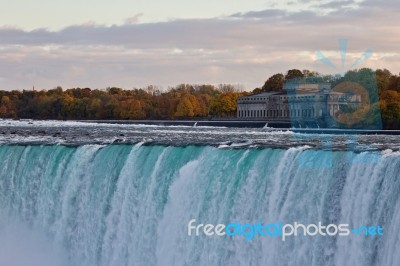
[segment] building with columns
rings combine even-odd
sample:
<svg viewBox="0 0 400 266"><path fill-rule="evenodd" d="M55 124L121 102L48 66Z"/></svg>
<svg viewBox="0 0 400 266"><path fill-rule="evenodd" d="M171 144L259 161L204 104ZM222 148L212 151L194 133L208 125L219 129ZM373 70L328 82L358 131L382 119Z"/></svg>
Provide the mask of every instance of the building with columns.
<svg viewBox="0 0 400 266"><path fill-rule="evenodd" d="M351 94L340 92L331 91L331 85L327 83L305 83L293 82L285 84L283 92L269 92L248 96L239 97L237 107L237 118L241 120L259 120L272 121L295 122L300 125L309 122L327 122L336 116L339 111L345 106L358 106L361 102L361 96L357 94Z"/></svg>

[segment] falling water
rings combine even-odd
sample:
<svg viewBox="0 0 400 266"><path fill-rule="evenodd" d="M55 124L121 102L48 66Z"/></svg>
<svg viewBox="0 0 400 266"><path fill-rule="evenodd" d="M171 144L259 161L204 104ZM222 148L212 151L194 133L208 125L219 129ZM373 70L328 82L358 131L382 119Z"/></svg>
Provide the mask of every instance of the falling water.
<svg viewBox="0 0 400 266"><path fill-rule="evenodd" d="M0 247L9 247L7 252L0 251L0 261L9 261L8 265L19 265L11 258L23 259L31 254L42 255L36 265L113 265L117 266L132 265L327 265L398 265L400 244L400 180L398 176L400 168L400 154L392 151L355 153L348 151L331 152L301 148L281 149L222 149L206 146L147 146L139 143L135 145L85 145L74 147L59 145L30 146L8 145L0 146L0 158L2 165L0 172ZM293 237L286 240L257 236L250 242L241 237L224 237L188 236L187 225L190 219L203 223L257 222L314 223L347 223L351 226L382 225L386 234L382 237L351 236L347 237ZM26 251L22 244L32 247L32 253ZM18 241L21 245L9 243ZM41 258L49 263L41 263Z"/></svg>

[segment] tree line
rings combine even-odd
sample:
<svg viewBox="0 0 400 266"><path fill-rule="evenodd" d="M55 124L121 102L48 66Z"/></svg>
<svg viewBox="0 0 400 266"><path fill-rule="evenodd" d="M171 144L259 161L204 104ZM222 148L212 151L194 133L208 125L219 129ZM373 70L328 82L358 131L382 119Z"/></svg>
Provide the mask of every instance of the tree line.
<svg viewBox="0 0 400 266"><path fill-rule="evenodd" d="M146 119L181 119L223 117L234 117L236 113L236 106L237 98L242 95L248 95L249 93L240 91L235 86L227 84L213 85L200 85L182 84L164 91L152 85L145 88L137 88L128 90L115 87L111 87L104 90L85 88L73 88L64 90L60 87L49 90L26 90L0 91L0 118L29 119L57 119L61 120L74 119Z"/></svg>
<svg viewBox="0 0 400 266"><path fill-rule="evenodd" d="M370 117L377 114L376 110L380 110L379 114L385 129L400 129L400 76L393 74L387 69L379 69L375 71L367 68L348 71L343 75L322 75L316 71L294 69L288 70L285 74L279 73L270 76L260 88L256 88L251 92L242 91L231 84L210 85L206 84L201 85L183 84L163 90L155 86L149 86L145 88L124 89L115 87L110 87L105 90L85 88L73 88L64 90L60 87L48 90L24 90L0 91L0 118L27 119L57 119L61 120L74 119L172 119L195 119L232 118L236 117L237 97L265 92L278 92L283 90L284 83L293 79L304 78L313 79L318 82L328 82L334 87L344 81L350 81L360 83L368 92L372 108Z"/></svg>

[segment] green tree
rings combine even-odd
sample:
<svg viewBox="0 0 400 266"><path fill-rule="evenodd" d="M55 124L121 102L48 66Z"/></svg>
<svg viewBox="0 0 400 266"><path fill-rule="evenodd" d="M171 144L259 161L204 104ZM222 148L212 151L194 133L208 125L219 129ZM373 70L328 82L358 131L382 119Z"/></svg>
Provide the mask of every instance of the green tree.
<svg viewBox="0 0 400 266"><path fill-rule="evenodd" d="M285 78L286 82L288 80L299 78L303 78L304 76L303 72L297 69L290 69L292 70L288 70L287 75L286 73Z"/></svg>
<svg viewBox="0 0 400 266"><path fill-rule="evenodd" d="M280 73L276 74L275 74L269 78L268 79L265 83L262 88L263 91L268 92L278 92L283 90L284 79L284 75Z"/></svg>
<svg viewBox="0 0 400 266"><path fill-rule="evenodd" d="M259 94L263 92L264 91L260 88L256 88L252 91L252 94L256 95L254 94Z"/></svg>

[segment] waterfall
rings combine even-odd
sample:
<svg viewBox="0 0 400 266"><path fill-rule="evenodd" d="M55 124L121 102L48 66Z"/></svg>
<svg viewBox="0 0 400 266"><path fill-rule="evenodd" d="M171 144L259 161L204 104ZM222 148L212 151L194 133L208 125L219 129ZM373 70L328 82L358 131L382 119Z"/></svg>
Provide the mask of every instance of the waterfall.
<svg viewBox="0 0 400 266"><path fill-rule="evenodd" d="M325 151L302 148L280 149L220 149L208 146L149 146L139 143L135 145L85 145L74 147L59 145L30 146L14 145L0 145L0 159L2 163L0 170L0 261L6 261L10 265L18 265L11 254L24 264L24 256L30 256L29 252L42 255L33 265L83 265L87 266L162 265L292 265L338 265L398 265L400 244L400 181L398 174L400 167L400 154L392 151L355 153L350 151ZM385 228L384 237L370 237L351 235L347 237L303 236L289 238L285 241L275 238L257 236L248 242L244 237L188 236L188 222L194 218L198 223L227 224L231 222L250 223L258 222L273 223L280 221L287 223L346 223L351 227L379 225ZM9 247L6 253L2 247Z"/></svg>

